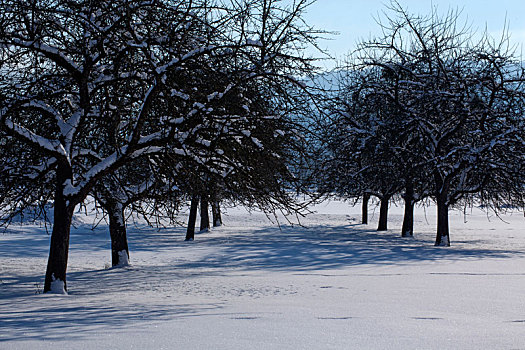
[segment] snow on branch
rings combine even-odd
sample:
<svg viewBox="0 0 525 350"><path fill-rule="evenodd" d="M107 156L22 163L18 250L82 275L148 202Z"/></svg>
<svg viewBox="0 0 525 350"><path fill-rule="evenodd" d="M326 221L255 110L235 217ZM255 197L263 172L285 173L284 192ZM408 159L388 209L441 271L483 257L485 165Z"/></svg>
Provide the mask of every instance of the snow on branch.
<svg viewBox="0 0 525 350"><path fill-rule="evenodd" d="M130 136L128 142L131 144L135 144L139 142L140 136L140 131L144 122L144 118L145 118L153 100L155 91L158 86L156 80L152 86L148 89L143 98L143 102L139 109L136 123Z"/></svg>
<svg viewBox="0 0 525 350"><path fill-rule="evenodd" d="M68 158L66 151L62 144L57 140L51 140L44 137L36 134L28 129L13 122L9 119L5 119L4 124L8 130L22 138L31 144L39 148L44 150L58 155L64 157Z"/></svg>
<svg viewBox="0 0 525 350"><path fill-rule="evenodd" d="M214 92L208 95L207 98L208 102L215 99L220 99L233 88L234 85L231 82L224 90L223 92Z"/></svg>
<svg viewBox="0 0 525 350"><path fill-rule="evenodd" d="M176 65L180 62L182 62L199 55L204 53L207 52L211 51L217 47L214 45L207 45L209 46L205 46L194 49L187 53L179 59L180 58L173 58L172 60L165 64L156 68L155 71L160 75L165 74L167 70L171 68L172 66Z"/></svg>
<svg viewBox="0 0 525 350"><path fill-rule="evenodd" d="M11 44L30 49L34 49L52 60L60 66L64 68L71 73L75 77L79 78L82 72L79 66L56 48L45 44L32 41L21 40L17 38L13 38ZM2 43L5 44L10 44L8 43Z"/></svg>
<svg viewBox="0 0 525 350"><path fill-rule="evenodd" d="M166 148L155 146L147 146L130 152L128 146L123 146L118 150L100 161L86 172L83 178L79 183L75 185L68 179L64 185L64 195L69 196L73 196L77 195L87 187L93 181L117 166L118 164L130 159L135 159L147 155L163 152Z"/></svg>

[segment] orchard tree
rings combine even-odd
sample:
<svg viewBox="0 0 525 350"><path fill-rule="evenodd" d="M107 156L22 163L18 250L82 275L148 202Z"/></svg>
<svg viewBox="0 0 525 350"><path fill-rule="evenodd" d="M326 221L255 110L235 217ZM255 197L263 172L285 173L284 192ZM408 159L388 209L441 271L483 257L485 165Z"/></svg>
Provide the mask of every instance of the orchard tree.
<svg viewBox="0 0 525 350"><path fill-rule="evenodd" d="M180 152L166 152L173 157L168 158L163 167L180 179L180 186L191 201L187 235L186 240L193 240L198 201L201 202L202 221L201 230L209 227L207 203L211 200L215 215L214 223L219 222L218 200L225 200L251 207L257 207L269 213L279 210L291 213L303 208L304 204L297 204L289 190L297 188L298 180L294 175L295 164L304 158L304 141L299 132L304 129L301 118L306 107L313 97L309 88L297 78L313 74L312 60L306 57L300 48L315 42L315 31L302 25L300 17L308 1L297 2L294 7L281 7L277 1L252 1L244 3L238 11L240 24L230 35L239 42L247 43L243 50L231 49L211 54L204 62L193 61L190 72L175 71L168 75L167 84L172 87L172 96L166 99L160 109L175 110L180 114L187 115L185 125L178 130L187 139L183 147L186 157L181 163ZM183 99L182 103L170 102L172 98Z"/></svg>
<svg viewBox="0 0 525 350"><path fill-rule="evenodd" d="M196 124L200 129L199 137L186 144L186 148L194 156L181 159L180 155L168 152L168 158L158 160L163 163L161 168L171 172L182 192L186 194L191 202L187 236L187 240L193 240L198 201L201 201L203 223L200 230L208 228L206 202L212 201L212 209L218 197L224 201L253 208L253 206L270 213L280 209L290 213L301 209L304 204L296 203L295 195L290 191L298 189L299 179L293 174L294 163L300 159L304 141L298 133L300 127L291 111L303 102L292 99L294 92L299 95L302 91L294 91L289 85L286 93L269 89L257 80L246 81L233 86L221 97L220 104L208 103L206 113L202 113ZM214 223L218 221L219 214L216 207Z"/></svg>
<svg viewBox="0 0 525 350"><path fill-rule="evenodd" d="M0 131L0 212L1 224L7 226L14 220L35 221L43 221L46 225L52 218L47 217L50 212L48 203L52 198L53 190L51 183L54 177L52 167L41 154L27 147L16 139Z"/></svg>
<svg viewBox="0 0 525 350"><path fill-rule="evenodd" d="M524 82L523 67L504 38L498 43L485 34L476 41L473 33L459 25L459 12L451 11L441 17L435 9L428 17L411 15L395 2L391 6L393 14L383 26L384 37L362 43L358 51L358 58L364 67L377 67L389 74L396 84L388 88L379 86L377 93L390 97L401 111L411 138L411 147L418 154L411 163L430 177L429 194L437 202L438 219L435 245L450 245L448 218L448 209L465 201L482 200L485 205L496 207L510 202L523 207L523 195L515 190L523 186L523 177L517 174L523 166L523 159L518 150L523 148Z"/></svg>
<svg viewBox="0 0 525 350"><path fill-rule="evenodd" d="M403 187L396 160L396 146L398 146L398 134L393 130L400 119L400 113L388 97L378 91L378 87L386 80L380 69L364 69L354 66L345 68L344 73L339 73L340 88L332 98L328 100L327 113L328 117L321 120L321 127L324 131L323 138L326 150L322 168L324 192L334 192L343 197L362 197L363 211L363 223L367 223L367 207L370 196L374 196L380 199L380 213L378 231L387 230L387 218L389 204L393 196L399 192Z"/></svg>
<svg viewBox="0 0 525 350"><path fill-rule="evenodd" d="M54 211L53 228L44 291L65 292L70 226L74 210L104 177L143 157L169 152L198 160L200 156L192 153L191 142L205 139L198 136L201 130L194 122L194 115L208 113L207 100L189 84L182 85L193 89L186 92L174 86L169 77L184 72L191 78L191 67L207 59L220 60L221 56L233 57L245 79L295 82L295 77L309 69L311 61L299 50L315 42L316 32L303 23L300 16L308 1L299 1L288 7L282 6L276 1L250 0L238 2L188 1L123 1L101 2L62 0L56 1L34 1L8 0L2 2L0 14L0 88L3 97L0 103L0 128L9 138L5 144L16 142L23 150L7 151L9 159L17 159L20 165L30 164L31 168L9 168L10 179L22 180L37 179L42 193L53 200ZM221 99L225 91L215 91L210 100ZM24 201L13 198L13 203L25 205ZM111 126L114 130L112 139L107 139ZM31 162L20 158L31 153ZM159 109L169 101L171 108ZM29 188L24 182L20 187Z"/></svg>
<svg viewBox="0 0 525 350"><path fill-rule="evenodd" d="M148 3L129 1L104 2L62 1L4 1L0 17L0 45L3 72L0 84L5 95L0 111L0 120L3 130L36 153L42 155L52 172L54 184L54 216L49 259L47 268L44 291L65 291L70 225L74 209L102 177L128 162L146 154L157 151L159 145L169 132L169 127L150 131L149 109L162 90L162 75L176 64L169 56L169 50L160 50L165 36L159 31L176 32L184 18L180 8L170 12L159 11L160 2ZM98 124L110 122L115 107L107 97L108 86L112 87L117 82L131 89L122 96L111 96L133 106L123 120L114 124L122 142L119 148L109 153L101 146L107 140L101 140L96 131ZM200 48L189 45L187 49L190 56ZM179 15L183 17L169 26L168 21ZM167 26L152 26L161 18ZM30 176L38 177L40 173L36 172ZM151 27L160 32L151 32ZM154 50L158 55L150 55ZM121 57L126 57L124 65Z"/></svg>
<svg viewBox="0 0 525 350"><path fill-rule="evenodd" d="M174 178L163 176L157 171L156 166L150 159L145 157L134 161L127 165L102 178L91 192L98 205L106 216L108 220L111 245L112 267L128 266L129 262L129 251L127 239L126 220L131 215L145 219L151 225L163 225L165 220L173 223L181 205L181 194Z"/></svg>

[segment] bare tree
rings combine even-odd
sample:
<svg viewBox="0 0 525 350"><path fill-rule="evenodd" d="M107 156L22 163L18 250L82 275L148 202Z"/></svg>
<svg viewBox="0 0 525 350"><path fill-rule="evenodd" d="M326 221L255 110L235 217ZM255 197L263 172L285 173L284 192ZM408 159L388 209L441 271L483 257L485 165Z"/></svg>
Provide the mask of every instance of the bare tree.
<svg viewBox="0 0 525 350"><path fill-rule="evenodd" d="M380 212L378 231L387 230L388 207L391 200L404 186L398 170L399 166L396 151L399 144L399 134L393 131L399 121L400 114L395 105L388 97L378 91L378 87L389 83L380 69L363 69L359 66L348 66L339 76L340 88L328 102L327 111L328 117L321 120L325 133L323 138L326 148L322 172L325 192L335 192L344 197L362 197L363 223L368 223L367 207L370 196L374 196L380 199Z"/></svg>
<svg viewBox="0 0 525 350"><path fill-rule="evenodd" d="M298 50L314 42L316 32L302 23L300 16L308 2L300 1L289 7L280 6L277 1L214 2L210 1L123 1L101 2L64 0L54 1L7 0L0 4L0 87L3 97L0 103L0 126L3 132L28 151L7 153L10 160L19 159L26 152L32 155L31 168L11 169L23 179L39 179L39 185L54 204L53 228L44 291L67 291L66 274L71 219L74 210L104 177L142 157L171 153L199 160L198 147L185 147L198 141L205 146L204 128L195 123L194 115L205 115L210 112L209 102L221 101L225 91L216 91L203 97L199 91L178 89L171 76L201 77L190 70L204 60L218 61L226 56L238 62L237 71L246 80L267 80L276 86L281 82L298 83L293 76L311 69L311 61ZM182 84L182 88L195 87L191 82ZM257 144L257 136L251 136L250 143ZM14 202L23 205L29 203L13 198ZM29 188L26 182L20 188Z"/></svg>
<svg viewBox="0 0 525 350"><path fill-rule="evenodd" d="M395 127L396 123L387 124L386 132L405 136L400 143L392 143L393 153L399 160L396 173L405 181L405 196L409 196L413 184L421 184L419 196L429 194L437 203L438 216L436 245L450 246L448 212L452 206L479 201L495 208L511 203L523 207L523 195L516 189L523 188L523 177L516 171L523 168L523 160L516 151L523 148L523 121L524 81L523 68L504 38L498 43L485 34L478 42L468 28L458 23L460 14L451 10L444 16L439 16L436 10L427 16L411 15L395 1L390 7L392 15L382 24L384 36L363 42L356 53L357 66L364 70L378 69L389 78L371 88L373 96L382 96L396 109L401 130ZM428 180L424 183L418 173Z"/></svg>
<svg viewBox="0 0 525 350"><path fill-rule="evenodd" d="M96 201L101 208L109 223L109 230L111 245L112 266L127 266L129 262L129 251L127 239L126 224L127 217L131 215L145 219L151 225L165 225L165 220L171 223L175 223L175 218L181 205L181 194L178 187L173 179L161 176L149 158L143 158L133 162L102 178L91 192Z"/></svg>

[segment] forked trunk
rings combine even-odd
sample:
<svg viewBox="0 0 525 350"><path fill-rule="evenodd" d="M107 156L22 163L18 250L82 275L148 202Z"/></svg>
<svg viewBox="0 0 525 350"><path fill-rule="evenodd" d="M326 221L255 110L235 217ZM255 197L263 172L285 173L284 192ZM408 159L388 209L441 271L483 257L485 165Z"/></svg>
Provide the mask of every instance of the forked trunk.
<svg viewBox="0 0 525 350"><path fill-rule="evenodd" d="M387 231L388 208L390 196L383 196L380 200L380 213L379 222L378 226L377 231Z"/></svg>
<svg viewBox="0 0 525 350"><path fill-rule="evenodd" d="M200 232L205 232L209 231L210 227L209 212L209 204L208 199L206 195L201 196L201 200L200 225Z"/></svg>
<svg viewBox="0 0 525 350"><path fill-rule="evenodd" d="M450 246L449 230L448 213L448 206L446 196L440 195L437 200L437 233L436 237L435 246Z"/></svg>
<svg viewBox="0 0 525 350"><path fill-rule="evenodd" d="M75 205L68 202L64 195L64 185L65 181L72 178L71 168L67 165L59 164L56 174L57 180L55 192L53 226L50 243L50 248L44 284L44 293L49 292L65 294L67 291L66 273L67 267L71 223Z"/></svg>
<svg viewBox="0 0 525 350"><path fill-rule="evenodd" d="M362 224L368 224L368 204L371 196L370 194L365 192L363 195L362 210Z"/></svg>
<svg viewBox="0 0 525 350"><path fill-rule="evenodd" d="M212 201L211 205L212 209L212 213L213 227L217 227L222 226L222 220L220 206L220 202L218 201Z"/></svg>
<svg viewBox="0 0 525 350"><path fill-rule="evenodd" d="M107 209L109 214L109 226L111 242L112 260L112 266L125 266L129 265L129 253L124 215L124 209L121 203L112 203L107 205Z"/></svg>
<svg viewBox="0 0 525 350"><path fill-rule="evenodd" d="M409 183L406 187L406 192L404 196L404 215L402 227L402 237L413 237L414 215L414 203L415 205L413 186Z"/></svg>
<svg viewBox="0 0 525 350"><path fill-rule="evenodd" d="M194 195L191 200L189 217L188 219L188 223L186 236L185 240L188 241L193 241L194 239L195 228L197 213L199 201L199 197L198 195Z"/></svg>

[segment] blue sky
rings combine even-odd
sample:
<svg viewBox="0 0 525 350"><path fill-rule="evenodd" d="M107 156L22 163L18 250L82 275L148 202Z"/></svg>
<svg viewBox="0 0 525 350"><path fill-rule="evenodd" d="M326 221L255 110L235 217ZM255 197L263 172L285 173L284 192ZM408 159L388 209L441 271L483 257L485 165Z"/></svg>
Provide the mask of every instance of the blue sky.
<svg viewBox="0 0 525 350"><path fill-rule="evenodd" d="M379 27L373 18L383 18L382 12L386 9L385 4L389 4L389 0L317 0L317 2L310 6L305 18L308 23L320 28L341 33L330 40L321 42L321 46L328 49L335 57L342 58L347 53L354 48L357 41L378 33ZM411 13L428 14L432 6L437 7L440 13L446 12L450 9L458 9L462 11L461 19L471 24L473 29L484 31L486 27L493 36L501 33L506 21L511 34L513 43L518 44L525 52L525 0L499 0L495 1L481 0L456 1L432 0L399 0L399 3Z"/></svg>

